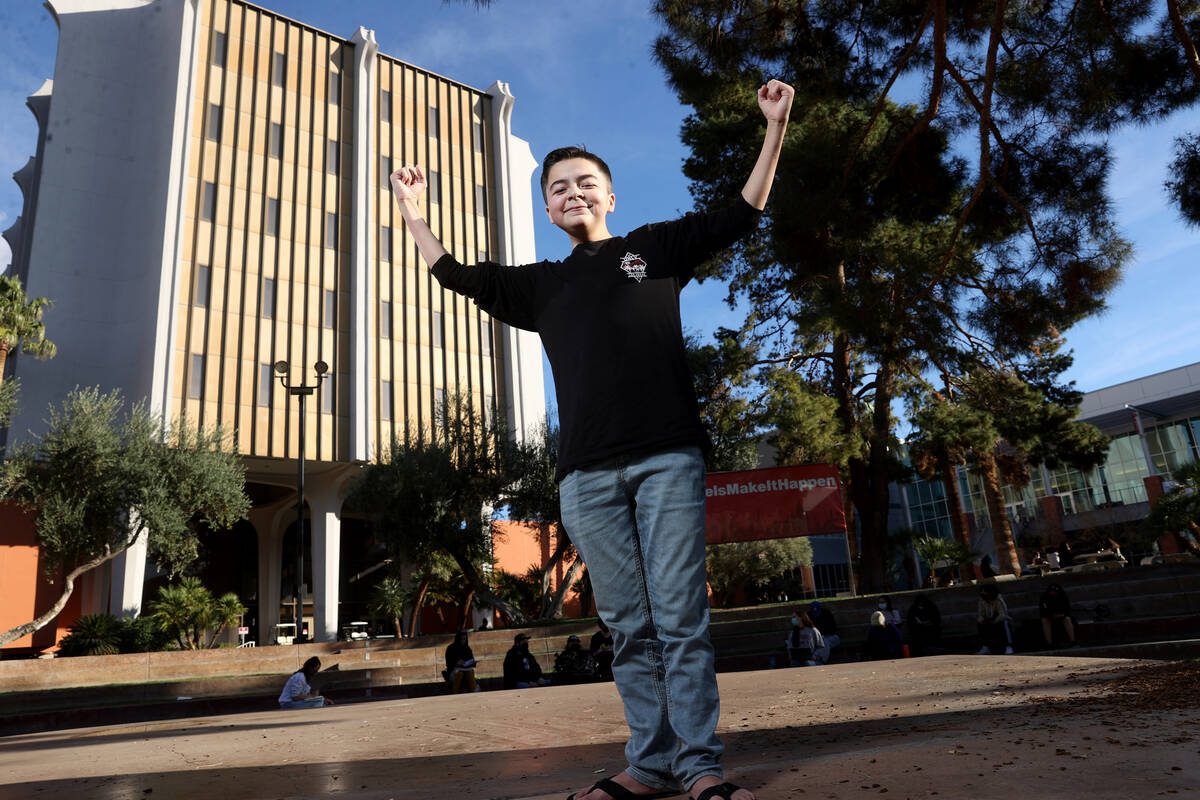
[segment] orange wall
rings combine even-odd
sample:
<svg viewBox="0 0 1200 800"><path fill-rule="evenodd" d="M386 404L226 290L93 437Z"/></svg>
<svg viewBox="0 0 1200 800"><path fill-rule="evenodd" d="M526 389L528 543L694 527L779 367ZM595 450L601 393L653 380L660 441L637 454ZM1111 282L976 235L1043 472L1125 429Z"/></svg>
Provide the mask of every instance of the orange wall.
<svg viewBox="0 0 1200 800"><path fill-rule="evenodd" d="M30 621L46 611L59 598L62 587L60 578L53 585L46 579L39 556L32 516L9 505L0 504L0 628L0 633ZM79 583L67 605L55 620L40 630L3 646L4 655L29 654L55 648L58 641L66 635L71 624L79 617L81 607Z"/></svg>
<svg viewBox="0 0 1200 800"><path fill-rule="evenodd" d="M548 562L554 551L556 525L543 530L536 524L524 522L499 520L493 522L493 554L496 559L498 568L512 574L524 575L532 565L540 568ZM565 617L581 617L579 598L576 594L568 592L563 611ZM564 559L557 565L552 577L552 588L557 588L574 562L574 558Z"/></svg>

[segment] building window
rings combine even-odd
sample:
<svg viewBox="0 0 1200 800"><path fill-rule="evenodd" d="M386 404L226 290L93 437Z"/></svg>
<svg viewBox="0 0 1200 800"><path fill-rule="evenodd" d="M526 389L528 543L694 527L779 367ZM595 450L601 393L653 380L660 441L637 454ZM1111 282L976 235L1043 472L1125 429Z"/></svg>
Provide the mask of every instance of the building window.
<svg viewBox="0 0 1200 800"><path fill-rule="evenodd" d="M443 416L449 405L448 400L448 393L446 387L441 387L435 390L435 396L436 412L440 412Z"/></svg>
<svg viewBox="0 0 1200 800"><path fill-rule="evenodd" d="M390 186L390 176L392 171L391 166L391 160L389 155L381 155L380 162L380 166L381 182L383 186L388 187Z"/></svg>
<svg viewBox="0 0 1200 800"><path fill-rule="evenodd" d="M474 151L478 153L483 153L483 141L484 133L483 124L480 122L475 122L473 126L473 143Z"/></svg>
<svg viewBox="0 0 1200 800"><path fill-rule="evenodd" d="M273 57L272 72L272 81L275 86L281 87L285 86L286 67L286 59L284 53L275 53Z"/></svg>
<svg viewBox="0 0 1200 800"><path fill-rule="evenodd" d="M392 313L390 301L380 301L380 337L386 339L391 338L392 334Z"/></svg>
<svg viewBox="0 0 1200 800"><path fill-rule="evenodd" d="M486 216L487 212L487 194L484 185L475 185L475 214Z"/></svg>
<svg viewBox="0 0 1200 800"><path fill-rule="evenodd" d="M269 157L279 159L282 157L282 123L271 123L269 147Z"/></svg>
<svg viewBox="0 0 1200 800"><path fill-rule="evenodd" d="M332 71L329 76L328 97L328 102L332 104L340 104L341 96L341 85L340 74Z"/></svg>
<svg viewBox="0 0 1200 800"><path fill-rule="evenodd" d="M327 374L322 382L320 387L321 397L321 407L323 413L334 413L335 390L334 377L332 374Z"/></svg>
<svg viewBox="0 0 1200 800"><path fill-rule="evenodd" d="M430 203L441 203L440 192L440 176L438 172L431 170L428 176L428 186Z"/></svg>
<svg viewBox="0 0 1200 800"><path fill-rule="evenodd" d="M381 420L391 420L392 416L392 385L391 381L382 381L380 389L380 416Z"/></svg>
<svg viewBox="0 0 1200 800"><path fill-rule="evenodd" d="M269 236L279 236L279 198L267 197L266 232Z"/></svg>
<svg viewBox="0 0 1200 800"><path fill-rule="evenodd" d="M219 142L220 138L222 114L220 106L213 104L209 104L208 109L207 129L206 138L211 141Z"/></svg>
<svg viewBox="0 0 1200 800"><path fill-rule="evenodd" d="M432 137L439 137L439 116L437 107L431 106L428 111L428 135Z"/></svg>
<svg viewBox="0 0 1200 800"><path fill-rule="evenodd" d="M260 314L265 319L273 319L275 309L276 281L272 278L263 278L263 285Z"/></svg>
<svg viewBox="0 0 1200 800"><path fill-rule="evenodd" d="M270 405L273 382L273 368L271 364L267 363L262 363L259 369L259 379L257 404L261 407L266 407Z"/></svg>
<svg viewBox="0 0 1200 800"><path fill-rule="evenodd" d="M392 119L391 105L392 101L391 90L382 90L380 101L380 113L381 121L385 123L391 123Z"/></svg>
<svg viewBox="0 0 1200 800"><path fill-rule="evenodd" d="M336 292L327 288L324 292L324 301L323 326L327 329L332 329L335 327L336 313Z"/></svg>
<svg viewBox="0 0 1200 800"><path fill-rule="evenodd" d="M327 145L327 170L329 174L337 175L339 171L339 161L340 153L339 142L335 140L330 140Z"/></svg>
<svg viewBox="0 0 1200 800"><path fill-rule="evenodd" d="M381 228L380 235L380 257L382 262L391 262L392 239L391 234L391 228L385 225Z"/></svg>
<svg viewBox="0 0 1200 800"><path fill-rule="evenodd" d="M484 404L483 411L483 418L485 425L491 426L494 422L494 410L495 412L494 400L491 396L485 395L483 399Z"/></svg>
<svg viewBox="0 0 1200 800"><path fill-rule="evenodd" d="M336 212L327 212L326 216L325 247L332 249L337 249L338 245L338 216Z"/></svg>
<svg viewBox="0 0 1200 800"><path fill-rule="evenodd" d="M188 397L192 399L197 399L201 397L204 383L204 356L199 354L191 354L190 367Z"/></svg>
<svg viewBox="0 0 1200 800"><path fill-rule="evenodd" d="M211 274L210 267L203 265L196 266L194 293L194 304L198 307L207 307L208 303Z"/></svg>
<svg viewBox="0 0 1200 800"><path fill-rule="evenodd" d="M482 326L481 337L481 347L484 355L490 355L492 352L492 328L491 323L485 320Z"/></svg>
<svg viewBox="0 0 1200 800"><path fill-rule="evenodd" d="M203 194L201 214L201 219L207 221L211 221L215 219L216 205L216 184L212 182L204 182L203 187Z"/></svg>
<svg viewBox="0 0 1200 800"><path fill-rule="evenodd" d="M218 31L214 33L213 41L212 60L212 65L224 68L226 64L227 40L227 33Z"/></svg>
<svg viewBox="0 0 1200 800"><path fill-rule="evenodd" d="M444 347L443 326L443 316L441 312L434 311L432 320L433 328L432 337L434 347Z"/></svg>

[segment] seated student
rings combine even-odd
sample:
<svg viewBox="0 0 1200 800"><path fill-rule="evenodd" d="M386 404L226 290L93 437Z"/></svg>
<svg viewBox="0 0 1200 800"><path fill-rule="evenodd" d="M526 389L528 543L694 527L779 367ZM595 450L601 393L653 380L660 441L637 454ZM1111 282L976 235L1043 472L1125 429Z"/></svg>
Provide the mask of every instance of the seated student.
<svg viewBox="0 0 1200 800"><path fill-rule="evenodd" d="M980 591L980 599L978 604L977 621L982 646L978 653L984 655L1003 650L1004 654L1009 655L1013 653L1009 612L996 584L992 583L983 585Z"/></svg>
<svg viewBox="0 0 1200 800"><path fill-rule="evenodd" d="M941 645L942 625L940 611L927 595L919 594L915 598L907 614L907 633L915 656L930 655L943 652Z"/></svg>
<svg viewBox="0 0 1200 800"><path fill-rule="evenodd" d="M792 613L791 621L792 627L785 641L789 659L789 666L793 667L815 665L813 654L825 645L821 634L807 613L798 610Z"/></svg>
<svg viewBox="0 0 1200 800"><path fill-rule="evenodd" d="M466 631L459 631L456 635L455 640L447 648L445 652L446 669L443 674L451 684L452 693L464 693L475 692L480 690L476 680L475 671L476 662L468 642L468 635Z"/></svg>
<svg viewBox="0 0 1200 800"><path fill-rule="evenodd" d="M829 662L833 648L837 647L840 642L837 623L832 613L818 601L814 601L809 605L808 614L814 625L822 636L823 644L813 651L813 660L820 664L825 664Z"/></svg>
<svg viewBox="0 0 1200 800"><path fill-rule="evenodd" d="M278 699L281 709L296 709L320 707L334 704L331 700L323 697L309 686L309 682L317 673L320 668L320 659L314 656L307 659L301 668L290 676L283 689Z"/></svg>
<svg viewBox="0 0 1200 800"><path fill-rule="evenodd" d="M866 660L883 660L899 658L903 657L903 638L898 627L888 621L883 611L876 610L872 615L866 642L864 646L864 656Z"/></svg>
<svg viewBox="0 0 1200 800"><path fill-rule="evenodd" d="M590 652L583 649L579 636L571 635L567 638L566 648L555 657L554 684L575 684L592 682L598 679L598 666L595 659Z"/></svg>
<svg viewBox="0 0 1200 800"><path fill-rule="evenodd" d="M886 621L890 624L895 625L898 629L903 621L899 610L894 608L891 598L885 595L880 597L877 603L877 610L883 613Z"/></svg>
<svg viewBox="0 0 1200 800"><path fill-rule="evenodd" d="M598 678L602 680L612 680L612 666L614 655L612 634L603 619L597 619L598 631L592 635L589 646L589 651L596 660L598 667Z"/></svg>
<svg viewBox="0 0 1200 800"><path fill-rule="evenodd" d="M529 652L528 643L530 638L527 634L519 633L514 638L514 645L508 652L504 660L503 667L504 676L503 683L505 689L522 689L549 685L549 680L545 679L540 665L534 656Z"/></svg>
<svg viewBox="0 0 1200 800"><path fill-rule="evenodd" d="M1076 642L1070 603L1065 591L1056 583L1051 583L1039 598L1039 613L1041 618L1043 634L1047 646L1054 646L1054 628L1056 623L1062 628L1070 646L1074 646Z"/></svg>

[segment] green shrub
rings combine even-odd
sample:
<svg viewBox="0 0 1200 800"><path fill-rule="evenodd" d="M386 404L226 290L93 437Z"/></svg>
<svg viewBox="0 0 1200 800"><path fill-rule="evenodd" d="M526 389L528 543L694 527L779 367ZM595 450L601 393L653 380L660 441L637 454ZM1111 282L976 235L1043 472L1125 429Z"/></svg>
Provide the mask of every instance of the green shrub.
<svg viewBox="0 0 1200 800"><path fill-rule="evenodd" d="M152 618L148 617L138 617L121 619L120 642L120 653L131 653L154 652L169 649L171 644L170 636L161 630Z"/></svg>
<svg viewBox="0 0 1200 800"><path fill-rule="evenodd" d="M87 656L116 654L120 652L122 628L120 620L110 614L102 613L83 616L70 627L69 632L60 642L59 656Z"/></svg>
<svg viewBox="0 0 1200 800"><path fill-rule="evenodd" d="M70 632L60 642L59 656L66 657L152 652L168 649L170 645L170 637L162 631L153 619L147 617L119 618L106 613L83 616L70 628Z"/></svg>

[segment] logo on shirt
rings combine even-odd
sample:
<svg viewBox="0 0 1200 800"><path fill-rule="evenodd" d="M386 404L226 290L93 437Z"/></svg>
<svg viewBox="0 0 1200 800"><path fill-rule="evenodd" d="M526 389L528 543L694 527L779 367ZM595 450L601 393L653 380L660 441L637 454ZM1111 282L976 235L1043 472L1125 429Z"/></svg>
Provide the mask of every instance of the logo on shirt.
<svg viewBox="0 0 1200 800"><path fill-rule="evenodd" d="M628 277L632 278L639 283L646 277L647 264L639 255L628 252L622 257L620 268L626 273Z"/></svg>

